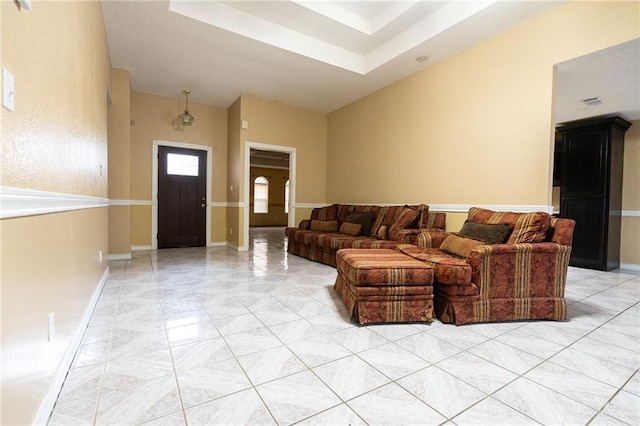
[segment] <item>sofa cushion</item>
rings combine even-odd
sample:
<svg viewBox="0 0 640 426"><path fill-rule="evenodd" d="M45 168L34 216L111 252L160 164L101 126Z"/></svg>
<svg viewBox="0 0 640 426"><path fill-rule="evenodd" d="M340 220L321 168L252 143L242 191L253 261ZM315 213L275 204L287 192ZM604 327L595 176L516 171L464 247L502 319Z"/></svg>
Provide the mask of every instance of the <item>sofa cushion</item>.
<svg viewBox="0 0 640 426"><path fill-rule="evenodd" d="M495 224L500 223L512 225L513 229L509 237L506 242L508 244L541 242L545 240L551 219L550 215L544 212L521 213L507 212L497 212L486 209L472 207L469 211L468 220L478 223L484 223Z"/></svg>
<svg viewBox="0 0 640 426"><path fill-rule="evenodd" d="M362 234L362 232L361 232L363 228L362 224L357 223L345 222L340 225L339 233L346 234L353 236L357 236Z"/></svg>
<svg viewBox="0 0 640 426"><path fill-rule="evenodd" d="M389 228L389 239L395 239L400 231L407 228L414 226L421 213L419 210L415 210L409 207L404 207L396 217L396 219L393 224Z"/></svg>
<svg viewBox="0 0 640 426"><path fill-rule="evenodd" d="M507 224L488 224L476 223L472 221L466 221L461 230L457 233L459 236L473 239L481 241L487 244L496 244L504 242L507 238L511 229L511 226Z"/></svg>
<svg viewBox="0 0 640 426"><path fill-rule="evenodd" d="M485 244L484 242L475 239L467 238L455 234L451 234L441 243L440 250L444 251L451 254L466 258L469 254L474 248Z"/></svg>
<svg viewBox="0 0 640 426"><path fill-rule="evenodd" d="M469 263L462 259L438 249L430 248L422 248L414 245L400 244L395 247L396 250L422 261L433 267L434 271L434 281L440 284L451 285L467 285L471 283L472 269Z"/></svg>
<svg viewBox="0 0 640 426"><path fill-rule="evenodd" d="M354 224L360 224L362 229L360 235L367 236L371 236L372 227L374 222L376 218L376 213L372 211L360 213L354 212L348 214L345 221Z"/></svg>
<svg viewBox="0 0 640 426"><path fill-rule="evenodd" d="M440 255L415 254L411 256L417 259L421 260L432 266L434 270L435 281L441 284L450 285L468 285L471 281L472 270L470 265L463 260L451 257L440 251Z"/></svg>
<svg viewBox="0 0 640 426"><path fill-rule="evenodd" d="M332 232L338 232L338 222L335 220L311 220L311 231Z"/></svg>

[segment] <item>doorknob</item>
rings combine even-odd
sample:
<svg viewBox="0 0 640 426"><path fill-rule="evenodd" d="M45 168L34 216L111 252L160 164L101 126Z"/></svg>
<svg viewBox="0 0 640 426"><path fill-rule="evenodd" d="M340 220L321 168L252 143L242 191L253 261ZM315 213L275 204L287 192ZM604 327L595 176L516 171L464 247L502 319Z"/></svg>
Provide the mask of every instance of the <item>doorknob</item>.
<svg viewBox="0 0 640 426"><path fill-rule="evenodd" d="M201 208L206 208L206 204L204 203L202 203L201 206Z"/></svg>

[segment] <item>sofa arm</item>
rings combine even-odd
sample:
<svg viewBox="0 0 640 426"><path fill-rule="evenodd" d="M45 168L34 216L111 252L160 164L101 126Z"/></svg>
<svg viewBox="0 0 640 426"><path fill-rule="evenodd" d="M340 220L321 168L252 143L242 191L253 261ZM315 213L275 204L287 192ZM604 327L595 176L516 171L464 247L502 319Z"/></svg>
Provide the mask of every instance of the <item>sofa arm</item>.
<svg viewBox="0 0 640 426"><path fill-rule="evenodd" d="M571 247L548 242L529 244L507 244L485 245L479 246L471 250L467 260L472 270L472 281L480 290L480 299L485 300L495 298L564 297L564 292Z"/></svg>

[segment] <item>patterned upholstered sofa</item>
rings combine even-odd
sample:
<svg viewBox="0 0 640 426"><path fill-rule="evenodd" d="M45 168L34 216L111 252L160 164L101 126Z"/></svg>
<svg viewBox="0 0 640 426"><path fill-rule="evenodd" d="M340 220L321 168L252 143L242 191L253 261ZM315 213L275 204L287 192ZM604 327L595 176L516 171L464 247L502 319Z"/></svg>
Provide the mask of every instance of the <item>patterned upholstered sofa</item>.
<svg viewBox="0 0 640 426"><path fill-rule="evenodd" d="M395 249L407 255L425 262L434 267L434 304L436 315L442 322L459 324L498 321L536 319L566 320L566 308L564 293L569 259L575 222L570 219L553 218L544 212L528 213L497 212L478 208L470 208L464 227L457 233L448 235L438 248L422 248L415 245L398 245Z"/></svg>
<svg viewBox="0 0 640 426"><path fill-rule="evenodd" d="M427 205L397 205L391 206L332 204L334 205L313 209L310 219L303 220L297 228L286 228L285 233L288 238L288 252L300 256L332 266L336 267L336 251L345 248L394 248L400 244L409 244L427 248L437 248L446 237L445 226L446 214L429 212Z"/></svg>

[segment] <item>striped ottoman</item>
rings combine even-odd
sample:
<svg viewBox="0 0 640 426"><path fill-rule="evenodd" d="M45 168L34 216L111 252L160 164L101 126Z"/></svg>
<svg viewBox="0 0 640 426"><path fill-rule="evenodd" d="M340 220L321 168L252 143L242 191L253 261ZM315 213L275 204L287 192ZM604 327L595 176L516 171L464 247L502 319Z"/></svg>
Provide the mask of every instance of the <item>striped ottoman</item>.
<svg viewBox="0 0 640 426"><path fill-rule="evenodd" d="M408 322L427 322L433 318L433 268L426 263L391 249L342 249L337 252L336 260L338 274L334 289L341 297L351 315L351 319L361 324Z"/></svg>

